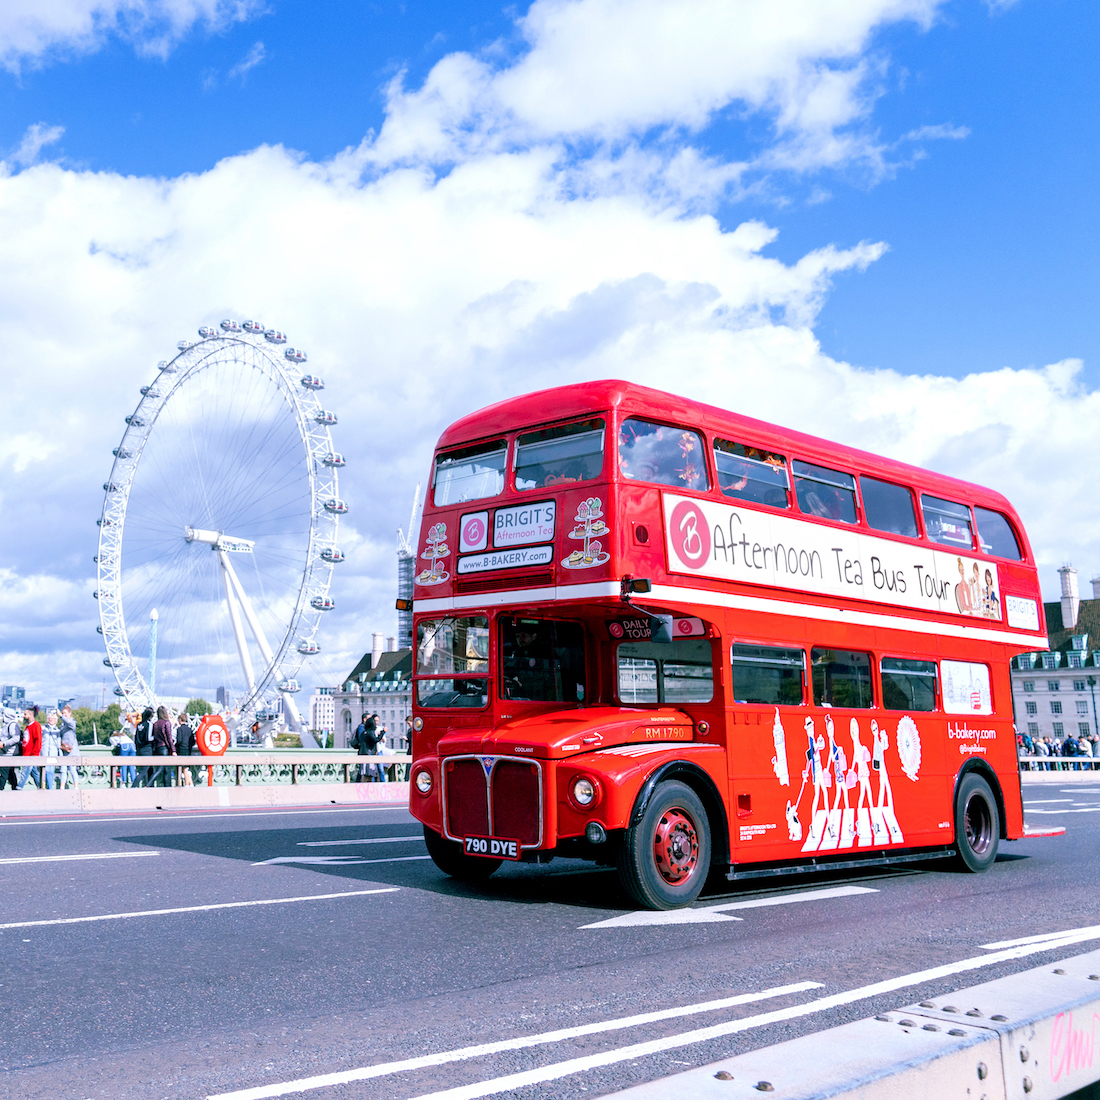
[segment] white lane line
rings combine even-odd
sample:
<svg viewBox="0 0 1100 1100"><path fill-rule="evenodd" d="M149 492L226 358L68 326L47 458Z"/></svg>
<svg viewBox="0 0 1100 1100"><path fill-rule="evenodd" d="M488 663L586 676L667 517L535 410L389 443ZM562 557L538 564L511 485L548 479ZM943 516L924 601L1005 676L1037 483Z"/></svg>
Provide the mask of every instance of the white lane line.
<svg viewBox="0 0 1100 1100"><path fill-rule="evenodd" d="M350 856L301 856L277 857L251 864L255 866L286 864L336 866L348 866L362 864L375 864L427 860L432 857L425 855L368 859Z"/></svg>
<svg viewBox="0 0 1100 1100"><path fill-rule="evenodd" d="M1075 809L1071 808L1059 809L1034 809L1029 811L1030 814L1040 815L1048 815L1074 813L1081 813L1100 812L1100 804L1085 808Z"/></svg>
<svg viewBox="0 0 1100 1100"><path fill-rule="evenodd" d="M354 839L350 840L317 841L309 842L297 842L298 846L338 846L364 844L410 842L415 841L424 843L423 833L408 836Z"/></svg>
<svg viewBox="0 0 1100 1100"><path fill-rule="evenodd" d="M1023 804L1026 806L1037 805L1051 803L1065 803L1075 801L1069 797L1064 799L1053 799L1031 800L1025 800Z"/></svg>
<svg viewBox="0 0 1100 1100"><path fill-rule="evenodd" d="M842 886L781 895L767 896L709 906L666 911L638 911L582 926L581 929L588 929L675 925L740 920L745 918L724 915L728 911L810 902L831 898L877 893L875 889L856 886Z"/></svg>
<svg viewBox="0 0 1100 1100"><path fill-rule="evenodd" d="M38 920L0 924L0 930L53 926L197 912L208 912L218 910L314 901L397 892L400 888L392 887L366 890L281 898L210 904L202 905L79 917Z"/></svg>
<svg viewBox="0 0 1100 1100"><path fill-rule="evenodd" d="M5 828L21 825L43 825L85 823L110 823L198 817L202 819L213 818L238 818L264 816L289 816L307 814L319 815L336 813L367 812L382 810L407 810L407 803L395 802L368 806L324 807L288 810L215 812L200 810L189 811L169 810L152 813L139 811L120 817L102 817L90 811L79 817L57 818L45 818L41 817L25 820L26 815L14 815L0 814L0 820Z"/></svg>
<svg viewBox="0 0 1100 1100"><path fill-rule="evenodd" d="M1100 924L1076 929L1039 934L1012 940L1000 941L989 944L982 945L984 950L996 950L1030 944L1046 942L1059 942L1068 937L1074 937L1084 933L1094 932L1100 935Z"/></svg>
<svg viewBox="0 0 1100 1100"><path fill-rule="evenodd" d="M593 1034L636 1027L655 1022L724 1009L821 988L821 983L805 981L745 994L669 1009L656 1011L452 1050L424 1056L355 1069L213 1095L207 1100L259 1100L445 1064L453 1062L568 1040Z"/></svg>
<svg viewBox="0 0 1100 1100"><path fill-rule="evenodd" d="M683 1033L508 1075L490 1080L421 1095L412 1100L474 1100L602 1067L739 1033L754 1028L801 1017L971 970L1100 937L1100 931L1085 928L1076 935L1061 940L1021 946L993 954L967 959L821 998L813 1001Z"/></svg>
<svg viewBox="0 0 1100 1100"><path fill-rule="evenodd" d="M0 864L21 864L47 862L141 857L156 856L161 854L157 851L139 851L137 852L119 852L27 857L0 858Z"/></svg>

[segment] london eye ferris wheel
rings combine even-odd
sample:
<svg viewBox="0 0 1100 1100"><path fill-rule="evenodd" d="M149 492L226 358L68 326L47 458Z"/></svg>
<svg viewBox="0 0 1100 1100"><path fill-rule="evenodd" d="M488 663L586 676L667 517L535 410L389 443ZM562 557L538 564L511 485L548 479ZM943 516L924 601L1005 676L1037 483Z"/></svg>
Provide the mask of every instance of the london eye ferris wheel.
<svg viewBox="0 0 1100 1100"><path fill-rule="evenodd" d="M330 438L338 417L321 406L322 379L305 371L306 353L286 345L286 336L255 321L225 321L217 328L201 327L198 341L180 341L176 357L162 362L127 422L104 493L99 539L97 596L108 665L118 681L115 692L136 710L166 696L187 697L223 685L240 724L273 709L280 696L289 726L305 734L295 699L303 662L320 652L317 627L334 602L329 592L333 568L344 559L337 543L339 517L348 511L338 492L338 470L346 464Z"/></svg>

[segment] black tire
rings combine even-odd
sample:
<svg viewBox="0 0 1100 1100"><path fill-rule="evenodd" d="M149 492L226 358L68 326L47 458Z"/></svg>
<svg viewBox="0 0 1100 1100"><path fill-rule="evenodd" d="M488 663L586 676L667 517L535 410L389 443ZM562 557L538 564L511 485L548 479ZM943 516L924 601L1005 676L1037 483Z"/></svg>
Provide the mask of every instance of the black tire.
<svg viewBox="0 0 1100 1100"><path fill-rule="evenodd" d="M474 881L486 879L500 867L502 860L468 856L462 851L459 843L447 839L425 825L423 829L425 842L430 856L438 868L446 874L459 880Z"/></svg>
<svg viewBox="0 0 1100 1100"><path fill-rule="evenodd" d="M639 823L627 829L619 852L618 869L621 882L628 893L644 909L667 910L690 905L698 897L708 876L711 850L710 825L703 804L693 790L681 782L667 781L657 786Z"/></svg>
<svg viewBox="0 0 1100 1100"><path fill-rule="evenodd" d="M962 865L968 872L981 873L989 869L996 860L1000 834L1000 823L997 802L987 781L979 775L972 772L965 776L958 787L955 809L956 848Z"/></svg>

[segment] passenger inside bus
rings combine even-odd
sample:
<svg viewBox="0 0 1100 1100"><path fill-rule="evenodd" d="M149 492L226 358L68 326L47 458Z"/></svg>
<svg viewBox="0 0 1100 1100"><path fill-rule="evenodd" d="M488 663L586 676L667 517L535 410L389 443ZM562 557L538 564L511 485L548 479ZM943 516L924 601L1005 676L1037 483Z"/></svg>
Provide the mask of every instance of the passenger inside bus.
<svg viewBox="0 0 1100 1100"><path fill-rule="evenodd" d="M795 489L800 509L805 513L848 523L857 523L857 513L855 499L855 480L852 475L818 466L795 459L792 464L795 477Z"/></svg>
<svg viewBox="0 0 1100 1100"><path fill-rule="evenodd" d="M591 480L598 477L602 471L605 423L601 418L555 427L521 434L517 440L515 464L515 487L520 490L539 488Z"/></svg>
<svg viewBox="0 0 1100 1100"><path fill-rule="evenodd" d="M546 702L580 703L585 700L586 671L583 627L578 623L522 618L502 620L501 631L502 669L501 692L504 699Z"/></svg>
<svg viewBox="0 0 1100 1100"><path fill-rule="evenodd" d="M724 495L780 508L789 507L788 491L789 485L786 462L783 456L740 444L718 439L714 444L719 487Z"/></svg>

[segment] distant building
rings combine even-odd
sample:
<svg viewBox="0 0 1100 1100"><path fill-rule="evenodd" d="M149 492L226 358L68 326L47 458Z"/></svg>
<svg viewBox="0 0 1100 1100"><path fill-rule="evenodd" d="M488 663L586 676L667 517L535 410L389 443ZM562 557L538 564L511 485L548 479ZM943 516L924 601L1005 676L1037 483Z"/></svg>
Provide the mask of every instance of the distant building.
<svg viewBox="0 0 1100 1100"><path fill-rule="evenodd" d="M349 747L352 736L363 715L378 712L380 725L387 730L387 745L402 751L404 747L405 717L411 714L412 691L411 686L412 652L409 648L380 650L381 635L376 635L379 645L377 663L372 652L364 656L332 696L335 714L335 747Z"/></svg>
<svg viewBox="0 0 1100 1100"><path fill-rule="evenodd" d="M24 688L13 685L4 685L0 690L0 702L3 706L18 709L25 703L26 697Z"/></svg>
<svg viewBox="0 0 1100 1100"><path fill-rule="evenodd" d="M1079 599L1076 571L1069 565L1060 569L1062 596L1059 602L1043 603L1050 649L1043 651L1021 654L1010 662L1015 723L1018 730L1034 736L1061 739L1067 735L1088 737L1100 730L1097 712L1100 683L1100 577L1092 579L1093 599Z"/></svg>
<svg viewBox="0 0 1100 1100"><path fill-rule="evenodd" d="M221 706L229 706L228 691L224 686L221 686L216 689L216 705Z"/></svg>
<svg viewBox="0 0 1100 1100"><path fill-rule="evenodd" d="M336 727L336 711L334 695L338 689L331 687L319 687L311 697L309 705L309 728L315 732L327 734L335 732Z"/></svg>

